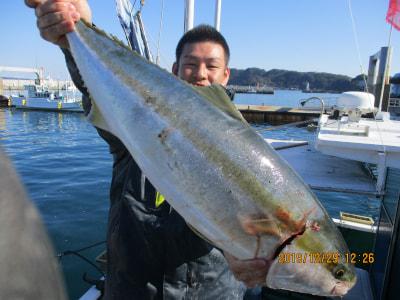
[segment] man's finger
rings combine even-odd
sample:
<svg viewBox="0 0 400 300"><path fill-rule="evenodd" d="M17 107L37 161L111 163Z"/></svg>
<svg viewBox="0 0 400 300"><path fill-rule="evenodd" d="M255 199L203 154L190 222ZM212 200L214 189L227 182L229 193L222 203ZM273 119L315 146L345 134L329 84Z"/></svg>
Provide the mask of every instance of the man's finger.
<svg viewBox="0 0 400 300"><path fill-rule="evenodd" d="M51 13L50 13L43 16L37 20L37 25L39 29L43 29L57 24L66 21L70 21L71 19L75 21L79 20L79 15L76 11L72 14L66 11L61 12Z"/></svg>
<svg viewBox="0 0 400 300"><path fill-rule="evenodd" d="M28 7L35 8L45 0L25 0L25 3Z"/></svg>
<svg viewBox="0 0 400 300"><path fill-rule="evenodd" d="M35 11L36 16L39 18L47 14L51 13L64 11L75 12L76 10L75 6L68 1L62 1L56 2L52 1L48 1L41 5L36 8Z"/></svg>
<svg viewBox="0 0 400 300"><path fill-rule="evenodd" d="M44 39L53 43L57 44L61 37L70 32L74 30L74 23L71 21L63 21L65 22L58 23L58 24L41 30L41 35Z"/></svg>

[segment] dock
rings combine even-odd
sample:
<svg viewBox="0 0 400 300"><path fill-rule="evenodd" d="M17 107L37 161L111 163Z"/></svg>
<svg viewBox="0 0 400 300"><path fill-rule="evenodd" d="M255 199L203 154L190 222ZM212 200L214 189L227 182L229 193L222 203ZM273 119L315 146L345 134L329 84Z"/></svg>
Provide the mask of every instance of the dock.
<svg viewBox="0 0 400 300"><path fill-rule="evenodd" d="M274 90L272 87L262 86L251 86L233 85L228 85L227 88L235 93L241 93L260 94L274 94Z"/></svg>
<svg viewBox="0 0 400 300"><path fill-rule="evenodd" d="M280 125L290 123L305 121L314 119L320 116L320 109L303 109L290 107L276 106L247 105L240 104L236 104L236 108L240 111L244 118L250 123L267 123L273 125Z"/></svg>

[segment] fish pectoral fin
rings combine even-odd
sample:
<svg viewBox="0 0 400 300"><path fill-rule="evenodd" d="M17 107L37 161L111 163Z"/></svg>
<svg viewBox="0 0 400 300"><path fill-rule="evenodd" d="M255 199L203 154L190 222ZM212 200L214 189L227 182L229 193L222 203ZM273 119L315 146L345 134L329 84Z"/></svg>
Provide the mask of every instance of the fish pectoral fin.
<svg viewBox="0 0 400 300"><path fill-rule="evenodd" d="M304 230L305 229L307 220L311 214L315 212L315 207L303 213L303 215L300 220L295 220L292 215L289 211L281 207L276 210L275 214L277 218L277 219L281 221L283 227L291 232L299 232Z"/></svg>
<svg viewBox="0 0 400 300"><path fill-rule="evenodd" d="M264 215L263 216L257 215L239 215L238 218L242 228L247 234L257 236L267 235L276 236L281 238L282 234L281 230L273 219L268 217Z"/></svg>

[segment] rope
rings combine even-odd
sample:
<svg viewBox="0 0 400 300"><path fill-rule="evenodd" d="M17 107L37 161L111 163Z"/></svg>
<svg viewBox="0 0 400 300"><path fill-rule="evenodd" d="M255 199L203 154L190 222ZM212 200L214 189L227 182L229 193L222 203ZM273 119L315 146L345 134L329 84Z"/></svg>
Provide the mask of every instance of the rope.
<svg viewBox="0 0 400 300"><path fill-rule="evenodd" d="M368 89L367 80L364 68L363 67L360 51L359 43L356 29L355 22L352 10L351 4L351 0L348 0L348 4L352 26L353 37L355 42L357 54L358 54L359 68L360 66L361 73L363 77L365 87L365 91L368 93L369 92Z"/></svg>
<svg viewBox="0 0 400 300"><path fill-rule="evenodd" d="M150 32L145 33L147 34L149 43L150 43L152 48L154 49L157 45L155 44L157 44L154 37L152 36ZM165 54L160 53L159 58L160 61L165 63L166 65L168 61L168 59L163 55Z"/></svg>
<svg viewBox="0 0 400 300"><path fill-rule="evenodd" d="M258 129L254 130L259 133L261 132L279 130L285 128L296 126L306 125L315 122L319 121L318 120L313 118L313 119L302 121L294 122L286 124L269 127L265 128Z"/></svg>
<svg viewBox="0 0 400 300"><path fill-rule="evenodd" d="M353 34L356 46L359 62L361 69L364 81L365 86L365 90L368 94L369 93L368 88L366 77L362 63L359 46L358 37L353 14L351 4L351 0L348 0L348 4L353 31ZM382 152L386 153L386 148L383 142L383 140L381 130L376 119L376 112L373 112L373 116L378 133L378 134L382 148ZM371 103L371 97L369 97L370 101ZM374 103L372 103L373 108L374 107ZM383 81L384 83L384 78Z"/></svg>
<svg viewBox="0 0 400 300"><path fill-rule="evenodd" d="M86 257L77 252L73 251L66 251L62 254L64 255L60 257L60 261L62 257L68 255L75 255L77 256L89 264L97 270L101 275L105 277L105 275L103 271L95 264Z"/></svg>
<svg viewBox="0 0 400 300"><path fill-rule="evenodd" d="M161 12L160 21L159 32L157 45L157 49L156 64L159 65L160 49L160 43L161 35L163 24L164 5L164 0L161 0Z"/></svg>
<svg viewBox="0 0 400 300"><path fill-rule="evenodd" d="M101 242L97 242L91 245L87 246L86 247L74 250L72 251L77 252L81 252L88 249L98 246L105 243L107 241L99 241Z"/></svg>
<svg viewBox="0 0 400 300"><path fill-rule="evenodd" d="M74 255L80 258L92 266L103 276L105 276L104 272L95 264L86 257L80 253L78 253L83 251L100 245L105 243L105 241L101 241L79 249L73 250L67 250L63 252L58 253L57 256L59 258L60 262L64 256L70 255Z"/></svg>

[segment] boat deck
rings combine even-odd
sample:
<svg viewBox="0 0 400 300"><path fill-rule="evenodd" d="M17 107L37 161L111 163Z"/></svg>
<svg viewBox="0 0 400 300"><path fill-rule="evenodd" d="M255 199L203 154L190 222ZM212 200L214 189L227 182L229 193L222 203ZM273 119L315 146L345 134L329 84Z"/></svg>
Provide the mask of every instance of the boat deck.
<svg viewBox="0 0 400 300"><path fill-rule="evenodd" d="M305 141L286 141L266 139L288 163L303 179L312 189L327 191L354 193L360 194L373 195L377 194L375 181L365 169L361 163L354 161L323 154ZM292 145L292 147L285 147L285 145ZM299 145L294 148L293 145Z"/></svg>
<svg viewBox="0 0 400 300"><path fill-rule="evenodd" d="M393 120L375 121L372 119L362 119L358 122L341 123L341 121L333 120L327 120L321 126L318 136L317 149L327 154L333 154L344 158L357 159L375 164L379 163L379 153L386 152L386 165L391 167L400 168L400 121Z"/></svg>

